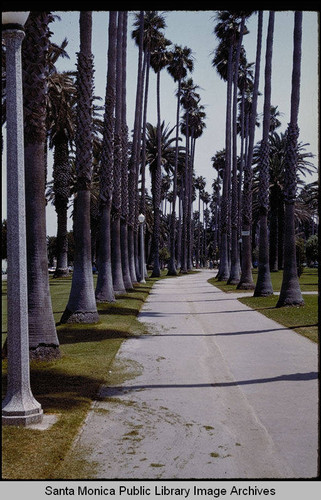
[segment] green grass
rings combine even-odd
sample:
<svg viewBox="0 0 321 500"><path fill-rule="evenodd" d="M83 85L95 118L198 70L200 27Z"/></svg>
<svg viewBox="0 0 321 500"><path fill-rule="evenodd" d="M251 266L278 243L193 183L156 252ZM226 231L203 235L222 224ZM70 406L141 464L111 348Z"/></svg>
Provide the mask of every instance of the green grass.
<svg viewBox="0 0 321 500"><path fill-rule="evenodd" d="M115 303L98 305L100 322L94 325L56 325L62 354L61 359L49 362L32 361L30 377L32 391L35 397L41 404L45 414L55 414L59 416L57 422L46 431L34 430L21 427L3 426L2 433L3 448L2 459L2 478L7 479L58 479L64 475L59 468L90 408L93 401L97 396L100 384L116 384L131 376L128 367L110 372L111 365L123 340L131 336L146 334L143 324L137 320L137 315L157 279L148 278L145 284L135 285L134 289L118 298ZM49 279L55 320L59 322L67 302L71 285L71 278L64 279ZM88 470L88 478L94 465L88 464L82 456L75 463L69 464L71 473L78 477L77 468ZM3 281L3 311L2 326L6 333L6 283ZM3 396L6 392L6 378L7 360L3 360L2 386Z"/></svg>
<svg viewBox="0 0 321 500"><path fill-rule="evenodd" d="M299 279L300 287L302 292L314 291L318 291L318 269L310 268L305 268ZM219 288L225 292L229 293L230 292L236 293L248 292L248 290L238 290L235 285L228 285L226 281L219 281L214 277L209 280L210 283ZM274 292L280 291L282 282L283 275L283 271L276 272L271 272L271 279L272 285ZM258 272L255 268L252 272L254 284L256 284Z"/></svg>
<svg viewBox="0 0 321 500"><path fill-rule="evenodd" d="M298 333L308 338L314 342L318 342L318 295L303 294L304 302L304 306L296 307L287 307L275 308L279 297L275 295L268 297L254 297L252 296L237 299L244 304L272 319L278 323L294 330ZM299 280L301 292L318 291L318 269L305 268ZM219 281L215 278L210 278L209 282L215 286L228 293L243 292L248 292L248 290L237 290L235 285L229 285L225 282ZM280 291L282 282L283 273L280 271L276 273L271 273L271 279L274 292ZM257 270L253 270L253 279L255 284L257 279Z"/></svg>

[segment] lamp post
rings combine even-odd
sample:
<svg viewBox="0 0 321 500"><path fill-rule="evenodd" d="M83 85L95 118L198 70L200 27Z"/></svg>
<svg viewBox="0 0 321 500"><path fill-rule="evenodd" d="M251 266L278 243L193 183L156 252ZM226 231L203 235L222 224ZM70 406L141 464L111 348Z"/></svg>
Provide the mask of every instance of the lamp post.
<svg viewBox="0 0 321 500"><path fill-rule="evenodd" d="M145 278L145 266L144 237L144 225L145 217L142 213L138 215L138 220L140 224L140 235L141 245L140 243L141 249L141 264L140 268L141 272L141 276L140 283L146 283Z"/></svg>
<svg viewBox="0 0 321 500"><path fill-rule="evenodd" d="M2 12L2 35L6 48L6 88L7 152L7 264L8 332L7 336L8 358L8 380L7 393L2 405L2 424L25 425L42 421L43 416L41 406L32 395L30 384L28 323L27 278L25 211L24 160L22 82L21 55L21 46L24 35L23 27L30 12Z"/></svg>

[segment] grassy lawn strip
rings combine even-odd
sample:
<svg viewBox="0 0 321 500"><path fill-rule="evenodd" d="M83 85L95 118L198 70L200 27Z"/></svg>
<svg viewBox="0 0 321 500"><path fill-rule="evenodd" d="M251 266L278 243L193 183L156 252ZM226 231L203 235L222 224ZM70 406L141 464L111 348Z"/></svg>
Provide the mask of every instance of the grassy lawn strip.
<svg viewBox="0 0 321 500"><path fill-rule="evenodd" d="M314 291L318 291L318 269L310 268L305 268L299 279L300 287L302 292ZM219 288L223 291L229 293L229 292L236 293L249 292L249 290L238 290L235 285L228 285L226 281L219 281L214 277L209 280L210 283ZM276 272L272 272L271 275L272 286L274 292L279 292L281 288L282 281L283 275L283 271ZM252 272L254 284L256 284L258 272L255 268Z"/></svg>
<svg viewBox="0 0 321 500"><path fill-rule="evenodd" d="M254 309L280 324L290 328L313 341L318 343L318 294L313 295L303 294L305 305L300 307L289 307L275 308L279 297L275 295L268 297L255 297L251 296L237 299L242 303ZM318 291L318 269L305 268L299 280L302 292L313 291ZM237 290L235 285L228 285L223 281L218 281L215 277L207 281L216 287L228 293L235 293L250 292L247 290ZM272 284L274 292L280 291L283 273L280 271L276 273L271 273ZM257 270L253 269L253 281L256 283L257 277Z"/></svg>
<svg viewBox="0 0 321 500"><path fill-rule="evenodd" d="M50 362L31 362L31 386L34 396L41 404L45 414L54 414L59 416L57 422L50 428L44 431L11 426L3 426L2 433L3 448L2 457L2 479L59 479L59 465L63 460L88 412L101 384L108 384L112 375L112 384L116 384L115 373L109 375L110 367L123 340L131 336L145 334L144 327L137 319L137 315L157 279L148 278L145 284L138 284L130 291L117 299L116 303L106 304L98 304L100 323L93 325L56 325L62 354L61 360ZM68 299L72 278L50 280L50 286L55 319L58 324ZM2 381L3 398L6 392L6 378L7 360L3 360ZM81 458L76 466L83 468L93 467ZM5 302L5 291L6 283L3 282L3 301ZM123 376L120 371L117 375L119 383ZM6 317L2 320L6 331ZM75 467L74 463L69 467Z"/></svg>

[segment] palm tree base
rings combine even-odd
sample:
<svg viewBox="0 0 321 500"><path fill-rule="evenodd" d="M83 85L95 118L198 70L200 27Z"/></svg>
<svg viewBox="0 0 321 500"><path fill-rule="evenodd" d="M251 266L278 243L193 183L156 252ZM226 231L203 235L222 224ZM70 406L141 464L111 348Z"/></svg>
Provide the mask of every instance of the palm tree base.
<svg viewBox="0 0 321 500"><path fill-rule="evenodd" d="M53 360L59 359L61 358L61 354L59 346L55 345L49 345L41 344L35 348L30 348L29 353L30 360L50 361Z"/></svg>
<svg viewBox="0 0 321 500"><path fill-rule="evenodd" d="M54 278L67 277L70 275L69 269L67 268L65 269L56 269L56 270L53 275Z"/></svg>
<svg viewBox="0 0 321 500"><path fill-rule="evenodd" d="M177 276L178 274L177 270L175 269L168 269L167 276Z"/></svg>
<svg viewBox="0 0 321 500"><path fill-rule="evenodd" d="M304 301L301 297L301 299L297 298L299 299L292 298L294 299L288 298L282 298L281 295L276 305L277 308L281 307L304 306Z"/></svg>
<svg viewBox="0 0 321 500"><path fill-rule="evenodd" d="M67 308L66 308L61 318L60 323L62 324L79 323L83 324L86 323L91 324L100 322L99 321L99 316L97 311L71 311Z"/></svg>
<svg viewBox="0 0 321 500"><path fill-rule="evenodd" d="M230 278L232 279L228 279L227 284L230 285L238 285L240 280L236 278Z"/></svg>
<svg viewBox="0 0 321 500"><path fill-rule="evenodd" d="M268 297L272 295L273 295L273 291L263 291L255 290L253 296L256 297Z"/></svg>
<svg viewBox="0 0 321 500"><path fill-rule="evenodd" d="M237 289L242 290L253 290L255 289L255 285L254 282L241 282L237 285Z"/></svg>

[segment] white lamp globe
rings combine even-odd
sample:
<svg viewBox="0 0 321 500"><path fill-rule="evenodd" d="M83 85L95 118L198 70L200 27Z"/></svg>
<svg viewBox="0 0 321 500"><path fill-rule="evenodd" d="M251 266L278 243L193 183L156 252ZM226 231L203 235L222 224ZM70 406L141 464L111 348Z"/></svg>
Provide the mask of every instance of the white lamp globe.
<svg viewBox="0 0 321 500"><path fill-rule="evenodd" d="M140 223L143 223L145 220L145 216L143 214L139 214L138 219Z"/></svg>
<svg viewBox="0 0 321 500"><path fill-rule="evenodd" d="M12 12L8 11L4 11L6 12L2 12L2 25L10 24L24 26L25 22L26 22L30 12L24 11L14 11Z"/></svg>

